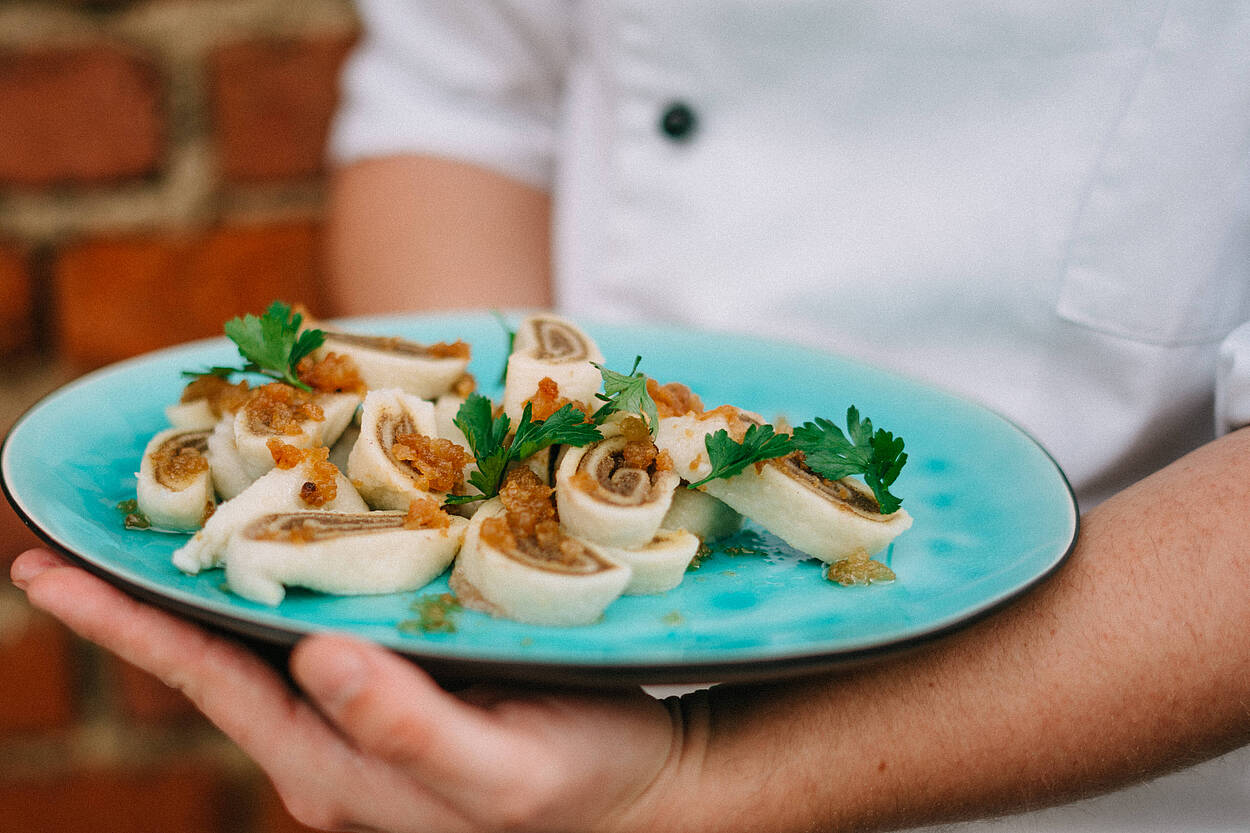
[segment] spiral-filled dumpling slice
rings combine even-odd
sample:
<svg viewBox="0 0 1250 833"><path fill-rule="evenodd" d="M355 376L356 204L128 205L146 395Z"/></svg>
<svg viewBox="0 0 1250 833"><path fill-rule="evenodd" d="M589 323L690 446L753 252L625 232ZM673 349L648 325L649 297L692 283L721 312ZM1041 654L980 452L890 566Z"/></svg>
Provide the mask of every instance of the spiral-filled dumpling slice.
<svg viewBox="0 0 1250 833"><path fill-rule="evenodd" d="M246 473L253 479L261 476L274 465L268 446L269 440L276 438L287 444L302 448L333 445L351 421L361 398L353 393L307 393L287 385L274 383L257 389L233 416L234 444Z"/></svg>
<svg viewBox="0 0 1250 833"><path fill-rule="evenodd" d="M251 521L230 538L225 561L227 582L232 592L261 604L278 605L285 596L285 586L297 586L329 594L350 595L404 592L420 588L441 574L451 563L460 546L468 521L450 516L441 528L409 528L407 513L396 511L353 513L308 511L302 512L266 514Z"/></svg>
<svg viewBox="0 0 1250 833"><path fill-rule="evenodd" d="M206 443L214 489L223 500L228 500L238 495L255 481L239 452L235 442L233 414L221 418L208 436Z"/></svg>
<svg viewBox="0 0 1250 833"><path fill-rule="evenodd" d="M566 448L556 471L556 493L560 522L574 536L598 544L622 548L638 548L651 541L668 511L680 477L670 469L658 469L654 445L648 440L631 440L623 435L616 435L580 448Z"/></svg>
<svg viewBox="0 0 1250 833"><path fill-rule="evenodd" d="M324 330L325 339L315 356L322 357L331 352L350 358L355 365L361 379L368 389L397 388L418 397L432 399L452 390L465 375L471 353L469 345L462 341L427 345L394 337L384 337Z"/></svg>
<svg viewBox="0 0 1250 833"><path fill-rule="evenodd" d="M872 555L882 550L898 535L911 526L912 519L905 509L883 515L871 490L853 478L830 481L811 471L795 454L747 467L740 475L710 481L701 488L799 550L830 564L862 550ZM723 409L703 414L661 419L656 443L671 455L677 471L690 482L696 482L712 471L704 437L723 428L733 435L755 416L742 411L734 416L734 427Z"/></svg>
<svg viewBox="0 0 1250 833"><path fill-rule="evenodd" d="M505 511L499 498L485 502L473 516L451 576L451 587L463 604L514 620L536 624L567 626L589 624L599 619L608 605L622 594L630 579L629 568L602 555L596 548L565 536L561 544L545 546L530 538L519 538L509 534Z"/></svg>
<svg viewBox="0 0 1250 833"><path fill-rule="evenodd" d="M406 509L412 501L434 497L439 500L462 485L469 454L460 445L439 437L433 404L398 389L371 390L365 400L361 418L361 432L348 458L348 474L367 503L375 509Z"/></svg>
<svg viewBox="0 0 1250 833"><path fill-rule="evenodd" d="M699 549L700 541L697 536L685 530L660 529L650 541L640 547L626 548L599 546L598 550L601 554L630 568L631 577L623 592L627 595L655 594L667 591L679 585L683 579L686 571Z"/></svg>
<svg viewBox="0 0 1250 833"><path fill-rule="evenodd" d="M507 364L505 388L503 402L504 411L515 424L522 416L526 401L535 395L542 380L549 379L557 385L559 396L574 402L593 403L603 378L593 363L602 364L604 360L599 348L587 334L569 320L555 315L542 314L528 317L518 327Z"/></svg>
<svg viewBox="0 0 1250 833"><path fill-rule="evenodd" d="M732 535L742 529L743 515L707 492L679 487L675 489L670 507L661 524L662 529L685 529L705 542L714 542Z"/></svg>
<svg viewBox="0 0 1250 833"><path fill-rule="evenodd" d="M173 553L172 561L177 568L190 574L220 565L226 554L226 547L231 536L256 517L270 513L315 510L342 512L366 512L368 507L347 479L327 459L328 449L299 450L289 445L274 449L277 465L233 498L222 503L188 542Z"/></svg>
<svg viewBox="0 0 1250 833"><path fill-rule="evenodd" d="M208 432L203 430L188 431L173 428L157 433L146 446L137 476L137 506L153 526L161 529L187 531L198 529L215 508L214 488L207 453Z"/></svg>

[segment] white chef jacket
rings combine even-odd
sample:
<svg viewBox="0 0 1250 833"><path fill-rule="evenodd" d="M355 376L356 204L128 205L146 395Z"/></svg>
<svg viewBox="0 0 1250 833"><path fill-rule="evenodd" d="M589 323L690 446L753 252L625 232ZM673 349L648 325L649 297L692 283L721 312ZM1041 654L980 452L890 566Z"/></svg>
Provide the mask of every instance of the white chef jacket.
<svg viewBox="0 0 1250 833"><path fill-rule="evenodd" d="M1216 435L1250 421L1250 7L1248 0L948 0L902 3L873 0L525 0L469 3L361 0L366 35L344 73L344 101L330 144L337 162L416 151L485 165L554 194L556 303L565 312L588 319L668 321L791 337L908 374L985 403L1038 437L1068 474L1085 508ZM1194 769L1092 801L956 830L1250 831L1250 749Z"/></svg>

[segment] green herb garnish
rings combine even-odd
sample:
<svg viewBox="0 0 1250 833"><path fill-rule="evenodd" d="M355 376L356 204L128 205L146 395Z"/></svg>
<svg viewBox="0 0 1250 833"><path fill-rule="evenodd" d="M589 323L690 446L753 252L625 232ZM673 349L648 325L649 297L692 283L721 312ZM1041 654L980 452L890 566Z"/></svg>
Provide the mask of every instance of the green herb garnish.
<svg viewBox="0 0 1250 833"><path fill-rule="evenodd" d="M870 419L861 419L857 407L851 406L847 412L847 433L826 419L818 418L794 429L793 446L804 454L806 465L825 479L835 480L854 475L860 475L872 491L883 514L891 514L900 508L901 499L890 493L889 488L897 478L907 459L902 438L882 429L875 430Z"/></svg>
<svg viewBox="0 0 1250 833"><path fill-rule="evenodd" d="M474 392L462 404L453 422L464 434L476 461L477 470L469 476L469 483L481 491L481 495L448 495L447 503L458 504L487 499L497 495L510 464L520 461L549 446L557 444L580 446L602 439L602 435L596 426L585 421L585 414L567 403L545 420L533 420L531 405L527 402L511 442L507 442L511 421L505 413L494 417L491 400Z"/></svg>
<svg viewBox="0 0 1250 833"><path fill-rule="evenodd" d="M213 374L226 378L235 373L257 373L307 391L311 388L298 378L297 368L300 361L322 345L325 335L319 328L301 331L302 315L293 311L289 305L275 300L261 318L250 314L232 319L224 325L225 334L234 342L246 363L241 367L214 366L206 371L185 373L194 376Z"/></svg>
<svg viewBox="0 0 1250 833"><path fill-rule="evenodd" d="M595 424L602 424L607 417L614 413L634 413L642 417L647 424L650 432L654 436L658 428L658 414L656 404L647 390L647 375L636 371L642 358L637 355L629 375L610 370L596 363L592 363L601 372L605 394L595 394L604 403L593 416Z"/></svg>
<svg viewBox="0 0 1250 833"><path fill-rule="evenodd" d="M410 609L416 614L415 618L402 621L398 626L399 630L406 633L454 633L457 629L454 615L461 611L462 607L458 600L450 593L424 595L413 603Z"/></svg>
<svg viewBox="0 0 1250 833"><path fill-rule="evenodd" d="M688 488L696 488L714 479L731 477L742 472L749 465L784 456L795 449L788 435L776 434L772 425L766 424L760 425L752 423L748 427L741 442L735 442L724 428L705 436L705 444L713 470L705 477L694 483L689 484Z"/></svg>

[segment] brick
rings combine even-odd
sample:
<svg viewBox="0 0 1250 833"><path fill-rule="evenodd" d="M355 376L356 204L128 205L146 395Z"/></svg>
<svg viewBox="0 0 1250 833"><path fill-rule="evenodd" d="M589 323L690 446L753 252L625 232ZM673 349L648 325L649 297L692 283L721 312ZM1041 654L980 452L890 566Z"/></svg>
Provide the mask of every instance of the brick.
<svg viewBox="0 0 1250 833"><path fill-rule="evenodd" d="M133 770L86 769L55 777L0 780L0 815L5 829L25 833L214 833L220 833L222 781L218 773L207 765L166 764L162 766Z"/></svg>
<svg viewBox="0 0 1250 833"><path fill-rule="evenodd" d="M29 188L64 183L104 183L151 174L157 170L163 156L164 132L161 82L153 66L141 58L109 45L95 45L82 48L0 53L0 165L0 182Z"/></svg>
<svg viewBox="0 0 1250 833"><path fill-rule="evenodd" d="M73 638L65 628L50 617L24 607L11 609L0 625L0 688L0 732L10 733L50 731L69 726L75 717L76 708ZM3 601L7 605L25 605L25 600L18 601L15 594Z"/></svg>
<svg viewBox="0 0 1250 833"><path fill-rule="evenodd" d="M331 119L337 103L337 80L340 67L353 42L353 35L306 40L255 40L226 45L214 50L209 59L211 104L221 171L229 181L250 182L314 176L323 170L324 147Z"/></svg>
<svg viewBox="0 0 1250 833"><path fill-rule="evenodd" d="M95 366L164 346L206 336L221 335L224 322L237 315L262 312L274 298L304 304L314 312L320 307L318 229L313 222L227 227L196 235L154 235L87 241L62 252L54 267L55 318L61 354L80 366Z"/></svg>
<svg viewBox="0 0 1250 833"><path fill-rule="evenodd" d="M0 243L0 356L9 356L19 353L32 352L36 345L35 310L32 279L30 269L30 260L25 251L15 245Z"/></svg>

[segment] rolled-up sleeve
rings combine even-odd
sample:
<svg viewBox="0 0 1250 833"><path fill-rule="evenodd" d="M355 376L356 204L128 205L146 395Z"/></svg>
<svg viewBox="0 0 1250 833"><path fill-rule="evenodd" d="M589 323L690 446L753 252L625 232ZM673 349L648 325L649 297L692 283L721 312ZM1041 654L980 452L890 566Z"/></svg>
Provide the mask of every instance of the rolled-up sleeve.
<svg viewBox="0 0 1250 833"><path fill-rule="evenodd" d="M361 42L345 67L341 84L341 103L330 138L329 154L333 163L343 164L361 159L412 153L441 156L481 165L538 187L550 186L564 66L570 54L570 8L558 0L518 0L514 2L421 2L417 0L358 0L363 29Z"/></svg>
<svg viewBox="0 0 1250 833"><path fill-rule="evenodd" d="M1250 321L1231 332L1220 345L1218 360L1215 396L1216 435L1227 433L1250 424Z"/></svg>

